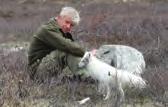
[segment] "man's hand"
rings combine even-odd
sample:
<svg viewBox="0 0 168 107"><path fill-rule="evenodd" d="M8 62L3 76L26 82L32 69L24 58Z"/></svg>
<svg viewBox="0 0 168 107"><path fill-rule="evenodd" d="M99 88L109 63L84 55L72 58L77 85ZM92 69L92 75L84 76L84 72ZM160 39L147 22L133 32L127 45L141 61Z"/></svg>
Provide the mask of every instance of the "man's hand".
<svg viewBox="0 0 168 107"><path fill-rule="evenodd" d="M94 50L91 50L92 55L95 56L96 55L97 49L92 49Z"/></svg>

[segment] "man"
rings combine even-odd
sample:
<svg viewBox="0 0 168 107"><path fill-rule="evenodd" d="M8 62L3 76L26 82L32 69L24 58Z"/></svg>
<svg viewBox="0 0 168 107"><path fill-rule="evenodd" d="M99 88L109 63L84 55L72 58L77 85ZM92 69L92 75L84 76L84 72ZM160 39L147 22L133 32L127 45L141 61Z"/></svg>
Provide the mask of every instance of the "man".
<svg viewBox="0 0 168 107"><path fill-rule="evenodd" d="M79 14L76 9L75 9L71 7L63 7L61 11L59 16L53 18L48 22L40 27L37 32L33 37L32 41L31 41L28 53L28 59L30 70L29 69L30 77L34 79L38 79L39 81L43 81L45 80L47 76L52 75L57 72L63 70L67 65L70 69L71 70L75 70L76 62L77 57L81 57L83 56L85 51L83 47L82 47L76 43L74 41L71 34L70 33L73 26L78 25L78 24L80 20ZM48 69L50 65L44 65L48 62L46 61L54 61L55 67L55 69L49 70L44 70L44 68Z"/></svg>

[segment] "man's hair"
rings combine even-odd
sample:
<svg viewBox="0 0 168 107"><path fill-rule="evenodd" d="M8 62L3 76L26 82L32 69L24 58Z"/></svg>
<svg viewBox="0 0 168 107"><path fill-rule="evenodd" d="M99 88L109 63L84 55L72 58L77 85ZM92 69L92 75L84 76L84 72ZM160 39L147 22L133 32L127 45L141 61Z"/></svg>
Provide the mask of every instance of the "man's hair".
<svg viewBox="0 0 168 107"><path fill-rule="evenodd" d="M69 16L72 20L75 25L78 25L80 21L80 18L79 13L75 8L71 7L63 7L60 13L60 16Z"/></svg>

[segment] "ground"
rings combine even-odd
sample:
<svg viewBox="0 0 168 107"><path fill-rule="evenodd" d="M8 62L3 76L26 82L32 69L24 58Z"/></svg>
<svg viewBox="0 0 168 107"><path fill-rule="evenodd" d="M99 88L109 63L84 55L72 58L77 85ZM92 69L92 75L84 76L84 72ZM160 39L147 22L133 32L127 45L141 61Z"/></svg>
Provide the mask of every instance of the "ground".
<svg viewBox="0 0 168 107"><path fill-rule="evenodd" d="M163 0L159 2L155 0L156 2L138 2L113 2L110 0L80 0L82 1L74 0L5 0L1 0L0 7L0 41L1 45L0 52L0 105L4 107L48 107L46 106L55 107L62 107L77 106L76 101L84 97L90 96L93 99L83 107L108 107L113 102L109 101L105 102L101 100L102 96L96 93L96 86L93 84L85 82L73 81L60 81L64 75L72 75L64 72L57 77L51 79L50 83L38 85L29 78L27 74L27 48L33 34L39 26L50 18L58 14L61 9L61 7L67 5L76 7L79 11L82 19L80 25L74 28L72 33L75 39L78 39L81 44L85 45L88 49L97 48L103 44L120 44L132 46L142 52L144 55L146 63L146 70L142 77L147 80L150 88L142 94L138 95L133 95L128 92L127 103L127 107L133 106L135 103L137 107L141 104L145 107L166 106L168 95L167 97L168 85L168 58L167 54L168 38L167 36L168 32L168 3ZM20 51L18 48L19 46L23 47Z"/></svg>

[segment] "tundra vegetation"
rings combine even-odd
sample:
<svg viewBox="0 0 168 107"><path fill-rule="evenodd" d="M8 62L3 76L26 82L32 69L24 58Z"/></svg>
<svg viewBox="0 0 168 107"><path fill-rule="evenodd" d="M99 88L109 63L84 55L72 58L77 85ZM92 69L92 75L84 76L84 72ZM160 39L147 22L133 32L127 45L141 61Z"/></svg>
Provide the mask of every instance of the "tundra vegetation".
<svg viewBox="0 0 168 107"><path fill-rule="evenodd" d="M144 91L125 90L125 100L124 105L128 107L132 106L139 107L139 106L146 107L166 107L168 104L168 57L168 36L167 38L168 30L168 4L167 0L1 0L0 7L0 106L4 107L73 107L78 106L77 101L88 96L92 99L85 104L81 106L86 107L110 107L116 101L112 100L106 101L102 100L102 96L96 91L95 81L89 80L82 81L64 78L65 76L72 77L72 73L67 68L62 72L60 72L49 80L42 84L37 84L28 77L27 70L27 48L33 34L39 26L53 16L57 15L62 6L68 5L76 7L80 12L82 19L80 25L74 28L73 32L74 38L79 40L80 44L85 45L89 49L98 48L102 45L107 44L119 44L131 46L143 53L146 64L146 69L142 76L147 82L148 86ZM46 69L50 69L54 70L54 65L50 64Z"/></svg>

